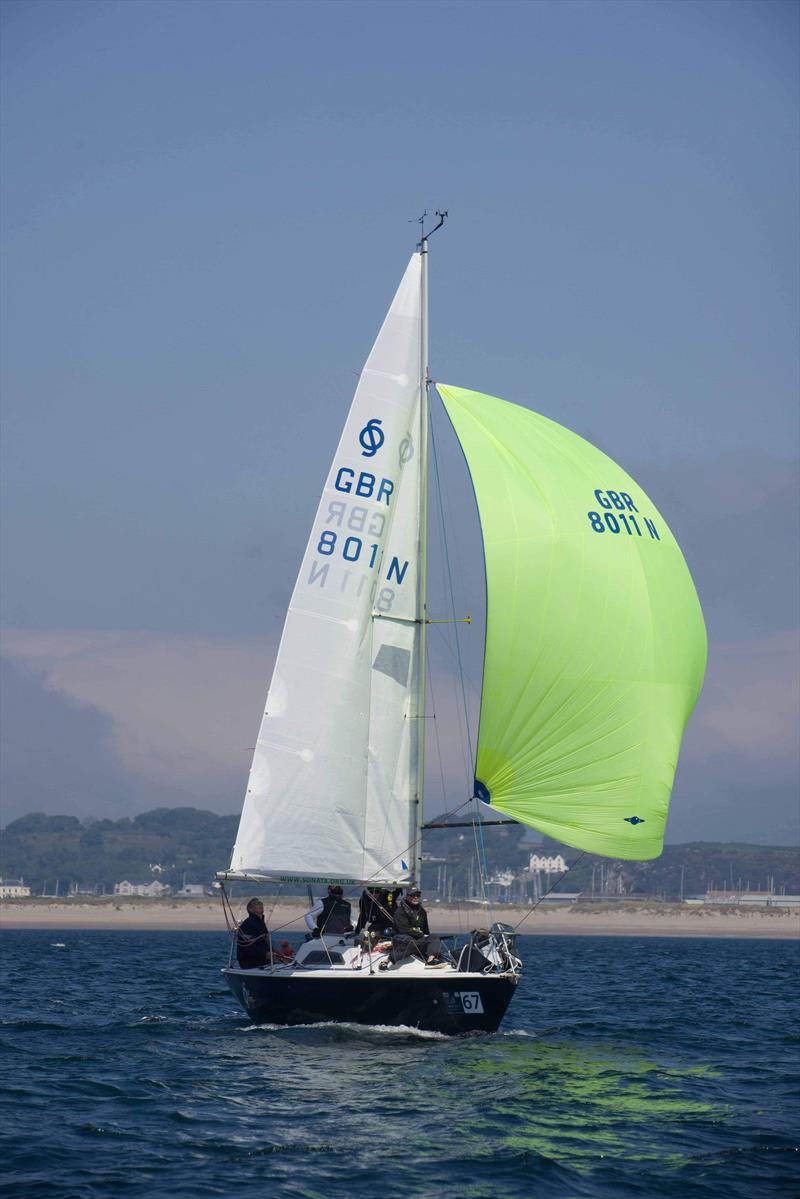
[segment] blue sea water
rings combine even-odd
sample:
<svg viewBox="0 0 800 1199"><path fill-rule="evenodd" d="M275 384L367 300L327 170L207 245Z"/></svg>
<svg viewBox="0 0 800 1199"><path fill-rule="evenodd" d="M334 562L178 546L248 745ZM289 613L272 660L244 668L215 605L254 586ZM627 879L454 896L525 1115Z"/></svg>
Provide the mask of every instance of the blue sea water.
<svg viewBox="0 0 800 1199"><path fill-rule="evenodd" d="M1 1039L6 1068L0 1153L7 1199L105 1199L116 1196L180 1199L241 1195L290 1199L493 1199L498 1196L531 1199L695 1199L787 1199L800 1194L796 1001L800 944L780 941L525 937L520 942L527 969L500 1033L455 1040L411 1031L330 1026L284 1029L251 1026L218 975L227 948L224 934L49 931L6 931L2 936L3 1007Z"/></svg>

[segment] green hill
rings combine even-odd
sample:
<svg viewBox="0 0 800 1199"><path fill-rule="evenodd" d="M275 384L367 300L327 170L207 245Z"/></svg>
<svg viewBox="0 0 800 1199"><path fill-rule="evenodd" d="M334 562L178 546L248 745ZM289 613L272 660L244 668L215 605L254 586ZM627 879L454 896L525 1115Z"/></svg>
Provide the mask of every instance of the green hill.
<svg viewBox="0 0 800 1199"><path fill-rule="evenodd" d="M222 816L190 807L173 809L159 808L132 818L80 822L76 817L33 814L15 820L3 830L0 866L4 878L22 876L33 891L40 891L45 883L52 894L58 881L63 890L72 882L80 886L99 886L111 891L115 882L157 879L178 887L185 881L209 883L215 871L228 865L238 822L238 815Z"/></svg>
<svg viewBox="0 0 800 1199"><path fill-rule="evenodd" d="M116 882L154 879L179 887L183 881L209 884L215 871L228 865L239 816L223 816L189 807L159 808L132 818L80 822L76 817L30 814L9 824L0 837L0 869L4 878L23 877L33 891L65 892L70 884L112 891ZM482 836L489 875L506 870L516 877L507 897L524 900L532 891L526 871L531 853L560 854L568 865L579 861L558 886L560 890L612 896L637 894L672 898L704 893L710 889L772 890L800 894L800 851L796 848L698 842L667 846L661 858L651 862L623 862L589 856L549 841L533 845L530 831L518 825L484 829ZM426 833L423 883L428 894L454 898L478 894L479 878L475 863L475 836L471 829L438 829ZM283 888L283 894L304 893L305 887Z"/></svg>

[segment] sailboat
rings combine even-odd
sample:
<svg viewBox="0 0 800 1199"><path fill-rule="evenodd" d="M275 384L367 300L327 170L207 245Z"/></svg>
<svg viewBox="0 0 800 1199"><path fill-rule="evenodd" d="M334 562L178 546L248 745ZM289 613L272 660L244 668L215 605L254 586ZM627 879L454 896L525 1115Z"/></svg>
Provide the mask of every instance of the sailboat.
<svg viewBox="0 0 800 1199"><path fill-rule="evenodd" d="M437 213L438 225L421 235L361 374L326 481L290 602L256 746L231 864L217 879L283 885L407 888L421 879L425 757L429 404L437 392L462 448L476 497L483 544L487 601L484 662L474 787L475 819L507 817L581 851L640 861L660 855L681 738L700 691L706 662L706 636L700 604L685 560L663 517L635 481L597 447L528 407L460 387L431 382L428 373L428 241L447 215ZM512 929L497 922L433 969L416 956L395 962L387 950L346 933L309 938L293 959L244 970L233 959L222 973L252 1021L291 1024L332 1021L411 1026L447 1033L489 1032L499 1027L523 969Z"/></svg>

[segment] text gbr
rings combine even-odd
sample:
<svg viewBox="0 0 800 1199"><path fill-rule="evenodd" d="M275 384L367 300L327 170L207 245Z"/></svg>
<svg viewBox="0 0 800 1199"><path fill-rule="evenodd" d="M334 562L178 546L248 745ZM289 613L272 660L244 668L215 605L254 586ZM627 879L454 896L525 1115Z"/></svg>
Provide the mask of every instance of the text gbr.
<svg viewBox="0 0 800 1199"><path fill-rule="evenodd" d="M602 533L608 531L615 535L624 532L631 536L643 536L636 514L640 516L651 539L660 540L660 536L654 523L650 518L642 516L628 492L598 489L593 492L598 504L604 510L603 514L593 509L586 513L593 532Z"/></svg>
<svg viewBox="0 0 800 1199"><path fill-rule="evenodd" d="M387 517L394 493L394 482L388 478L379 478L367 471L357 472L348 467L340 467L335 475L334 490L368 501L369 505L337 500L329 502L315 548L322 561L314 560L307 579L307 584L324 587L335 580L341 593L355 586L358 597L369 583L372 601L380 612L388 612L392 608L396 593L392 587L384 587L378 592L376 579L347 569L330 575L331 565L341 561L372 571L381 569ZM392 555L384 576L387 582L403 583L410 563Z"/></svg>

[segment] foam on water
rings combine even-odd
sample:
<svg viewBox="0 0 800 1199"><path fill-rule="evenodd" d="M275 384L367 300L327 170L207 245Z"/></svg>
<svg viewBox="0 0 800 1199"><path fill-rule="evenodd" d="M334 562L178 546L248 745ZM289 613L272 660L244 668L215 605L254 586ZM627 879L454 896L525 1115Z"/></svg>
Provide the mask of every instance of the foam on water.
<svg viewBox="0 0 800 1199"><path fill-rule="evenodd" d="M266 1023L246 1025L237 1030L243 1032L258 1032L262 1031L287 1034L302 1030L319 1031L332 1030L338 1035L347 1034L359 1037L374 1035L382 1037L410 1037L421 1040L441 1040L448 1041L452 1039L442 1033L420 1029L413 1026L403 1025L394 1026L377 1024L369 1025L352 1022L320 1021L311 1023L290 1025Z"/></svg>

